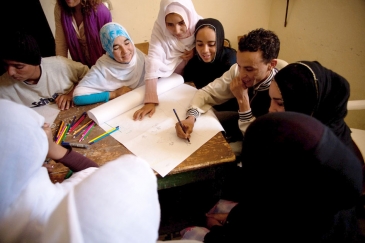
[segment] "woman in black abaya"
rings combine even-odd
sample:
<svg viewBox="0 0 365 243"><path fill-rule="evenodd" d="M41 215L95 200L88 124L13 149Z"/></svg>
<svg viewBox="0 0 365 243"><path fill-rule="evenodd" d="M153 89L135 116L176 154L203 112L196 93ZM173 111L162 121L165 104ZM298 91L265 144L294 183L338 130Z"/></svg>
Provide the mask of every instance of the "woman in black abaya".
<svg viewBox="0 0 365 243"><path fill-rule="evenodd" d="M269 112L284 111L291 111L303 113L311 116L317 119L327 126L349 147L354 150L351 135L351 131L344 120L347 114L347 104L350 94L350 86L347 80L338 74L324 67L318 61L300 61L302 62L291 63L279 71L276 75L270 87L270 95L272 100Z"/></svg>
<svg viewBox="0 0 365 243"><path fill-rule="evenodd" d="M246 155L242 161L242 183L240 189L241 197L238 204L229 213L227 219L221 226L217 225L212 227L210 232L205 237L204 242L208 243L215 242L364 242L358 230L355 207L361 193L362 185L362 175L359 161L349 148L343 144L331 130L316 119L304 114L292 112L269 113L258 118L250 125L245 134L242 153Z"/></svg>

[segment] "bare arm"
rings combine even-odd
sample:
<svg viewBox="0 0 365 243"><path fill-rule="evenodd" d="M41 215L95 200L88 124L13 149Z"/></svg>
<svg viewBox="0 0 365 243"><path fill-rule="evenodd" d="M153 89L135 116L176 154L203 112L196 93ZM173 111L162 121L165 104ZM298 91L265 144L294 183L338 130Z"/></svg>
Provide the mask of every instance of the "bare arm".
<svg viewBox="0 0 365 243"><path fill-rule="evenodd" d="M109 98L110 100L118 97L124 94L130 92L128 91L132 91L132 89L127 86L124 86L114 91L110 91L109 94Z"/></svg>

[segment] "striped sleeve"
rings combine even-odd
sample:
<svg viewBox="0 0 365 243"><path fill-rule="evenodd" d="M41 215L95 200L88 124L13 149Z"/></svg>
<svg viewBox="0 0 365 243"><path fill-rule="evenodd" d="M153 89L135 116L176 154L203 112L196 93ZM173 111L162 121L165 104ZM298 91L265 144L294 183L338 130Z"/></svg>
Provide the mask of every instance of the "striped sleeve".
<svg viewBox="0 0 365 243"><path fill-rule="evenodd" d="M200 113L197 109L193 108L189 108L186 113L187 118L189 116L193 116L195 117L195 121L200 115Z"/></svg>
<svg viewBox="0 0 365 243"><path fill-rule="evenodd" d="M239 114L239 120L242 122L250 122L252 120L253 116L251 109L250 110L243 112L238 112Z"/></svg>

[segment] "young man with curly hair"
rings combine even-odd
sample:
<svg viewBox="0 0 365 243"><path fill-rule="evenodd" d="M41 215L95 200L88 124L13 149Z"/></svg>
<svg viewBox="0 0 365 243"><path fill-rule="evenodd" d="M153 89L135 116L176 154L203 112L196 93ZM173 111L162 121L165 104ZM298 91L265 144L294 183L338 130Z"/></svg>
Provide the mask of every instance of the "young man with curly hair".
<svg viewBox="0 0 365 243"><path fill-rule="evenodd" d="M182 123L186 133L185 134L180 125L176 124L176 132L178 137L185 139L190 137L196 120L200 115L208 111L212 106L221 104L232 98L236 98L239 108L238 112L224 114L224 112L217 115L226 132L227 139L234 137L235 141L240 140L249 124L257 117L267 113L270 106L269 88L272 80L278 70L275 68L280 48L280 41L276 34L271 31L260 28L252 31L242 37L238 44L239 50L237 53L237 63L231 66L231 68L220 77L197 91L187 111L187 117Z"/></svg>

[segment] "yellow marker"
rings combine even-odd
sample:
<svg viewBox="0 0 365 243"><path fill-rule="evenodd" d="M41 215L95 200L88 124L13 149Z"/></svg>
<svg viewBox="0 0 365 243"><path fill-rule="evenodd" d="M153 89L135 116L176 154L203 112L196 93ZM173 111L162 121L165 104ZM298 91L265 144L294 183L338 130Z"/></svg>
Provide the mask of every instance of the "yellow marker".
<svg viewBox="0 0 365 243"><path fill-rule="evenodd" d="M89 121L80 128L73 133L73 135L74 135L80 131L92 122L92 120Z"/></svg>
<svg viewBox="0 0 365 243"><path fill-rule="evenodd" d="M62 119L57 135L57 139L59 137L64 125L64 121Z"/></svg>
<svg viewBox="0 0 365 243"><path fill-rule="evenodd" d="M59 144L60 144L61 141L66 131L67 127L68 126L64 126L63 130L61 134L56 143Z"/></svg>
<svg viewBox="0 0 365 243"><path fill-rule="evenodd" d="M112 132L118 128L113 128L111 129L110 130L106 132L91 140L88 142L90 143L99 138Z"/></svg>

